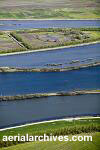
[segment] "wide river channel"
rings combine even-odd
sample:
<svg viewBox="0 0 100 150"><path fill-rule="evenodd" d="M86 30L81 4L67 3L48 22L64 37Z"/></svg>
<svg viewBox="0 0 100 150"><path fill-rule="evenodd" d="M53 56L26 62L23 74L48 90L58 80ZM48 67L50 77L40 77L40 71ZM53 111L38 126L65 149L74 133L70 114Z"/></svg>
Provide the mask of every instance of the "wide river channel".
<svg viewBox="0 0 100 150"><path fill-rule="evenodd" d="M69 117L67 116L83 115L100 114L100 105L99 98L100 100L100 95L83 95L79 96L62 96L42 98L38 99L17 101L4 102L0 102L0 128L6 127L9 126L13 126L31 122L35 122L45 120L50 120L58 118Z"/></svg>
<svg viewBox="0 0 100 150"><path fill-rule="evenodd" d="M26 123L59 118L78 115L91 115L100 114L100 94L93 94L95 95L88 94L90 95L70 96L56 96L43 98L39 98L30 100L10 101L0 101L0 128L8 127L9 126L13 126ZM95 89L100 89L100 82L99 78L100 74L100 66L95 67L91 67L78 70L71 71L65 72L44 72L38 73L40 72L34 73L30 72L24 73L25 72L19 73L0 73L0 95L4 96L7 95L28 94L31 93L46 93L77 90L88 89L90 90ZM46 64L59 63L63 65L59 67L91 63L96 61L100 61L100 55L99 50L100 44L90 44L92 45L82 46L71 48L58 49L53 51L49 51L25 54L8 56L0 56L0 66L21 67L25 67L30 68L34 67L38 68L43 67L47 67ZM9 21L5 20L0 20L0 30L9 30L37 28L49 28L53 27L58 28L68 28L72 27L76 28L81 27L100 27L100 20L94 21L96 20L61 20L63 21L57 20L43 20L45 21L39 20L29 20L25 21L25 20L20 21L12 20ZM71 60L79 60L78 64L71 64Z"/></svg>
<svg viewBox="0 0 100 150"><path fill-rule="evenodd" d="M100 61L100 43L96 44L94 44L81 46L70 48L66 48L54 50L40 52L36 52L24 54L17 55L5 56L0 56L0 64L1 68L3 66L8 67L6 66L13 67L30 68L44 68L51 67L46 64L60 64L58 63L62 64L55 67L60 68L68 66L77 66L81 64L85 64L92 63L98 61ZM76 63L72 63L71 64L72 60L78 60L78 62ZM56 66L52 66L53 68Z"/></svg>
<svg viewBox="0 0 100 150"><path fill-rule="evenodd" d="M1 95L16 95L21 94L38 93L57 92L64 91L69 91L81 89L99 89L100 87L100 82L99 78L100 72L100 66L98 66L96 67L85 68L83 69L77 70L65 72L29 72L7 73L0 73L0 89Z"/></svg>

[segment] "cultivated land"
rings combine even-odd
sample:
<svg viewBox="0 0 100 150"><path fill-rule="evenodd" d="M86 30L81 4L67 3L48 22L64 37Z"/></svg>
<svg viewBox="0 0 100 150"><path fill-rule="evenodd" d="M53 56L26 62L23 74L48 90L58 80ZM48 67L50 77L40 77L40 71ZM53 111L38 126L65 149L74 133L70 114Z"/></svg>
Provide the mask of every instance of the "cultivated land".
<svg viewBox="0 0 100 150"><path fill-rule="evenodd" d="M82 142L82 143L77 141L75 145L75 142L56 142L52 142L53 149L58 147L60 148L60 147L64 146L64 148L68 146L69 148L69 144L73 148L74 145L78 146L79 144L79 149L82 145L82 147L87 146L88 148L95 147L97 150L99 146L100 127L100 118L84 118L82 119L77 120L63 121L57 121L45 123L31 125L23 127L16 128L14 129L10 129L3 131L0 132L0 145L1 147L10 146L16 144L18 144L18 142L2 142L2 138L5 134L7 136L12 135L12 136L20 134L21 135L26 135L28 133L30 135L43 135L44 133L48 135L50 135L52 132L52 135L58 136L61 135L69 135L71 138L71 135L77 135L75 134L83 135L84 132L84 136L87 133L89 133L89 135L93 135L93 142ZM13 147L14 146L5 149L16 149L20 148L25 149L31 149L33 146L34 148L36 147L36 150L38 150L38 148L37 146L43 146L46 150L47 146L49 149L49 144L51 144L52 143L47 142L47 143L34 142L32 143L28 143L20 145ZM97 142L98 140L99 142ZM63 145L67 145L65 146ZM97 143L99 144L96 144ZM58 145L59 144L59 147ZM88 144L90 145L87 145Z"/></svg>
<svg viewBox="0 0 100 150"><path fill-rule="evenodd" d="M100 11L99 6L100 8L100 4L99 0L0 0L0 19L99 19L100 17Z"/></svg>
<svg viewBox="0 0 100 150"><path fill-rule="evenodd" d="M80 44L92 42L100 41L100 30L99 28L95 29L91 28L71 29L55 29L51 28L49 29L37 29L25 30L17 31L9 32L11 31L0 32L0 39L1 43L0 48L0 54L25 51L42 49L49 48L61 47L66 46ZM8 43L9 45L9 46L7 45ZM5 47L4 45L5 43Z"/></svg>

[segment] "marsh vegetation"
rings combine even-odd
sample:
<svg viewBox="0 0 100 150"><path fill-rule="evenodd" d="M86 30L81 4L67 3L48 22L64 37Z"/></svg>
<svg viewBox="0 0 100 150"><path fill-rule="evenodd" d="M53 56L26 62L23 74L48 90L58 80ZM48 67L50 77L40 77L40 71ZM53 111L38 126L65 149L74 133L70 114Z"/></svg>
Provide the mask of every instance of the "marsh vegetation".
<svg viewBox="0 0 100 150"><path fill-rule="evenodd" d="M4 53L16 52L32 50L42 49L46 48L50 48L66 46L79 44L91 42L98 41L100 41L100 29L98 28L87 28L73 29L75 28L67 29L63 29L55 28L57 29L51 28L47 29L36 29L26 30L12 31L14 32L8 31L4 32L0 32L0 52L1 54Z"/></svg>

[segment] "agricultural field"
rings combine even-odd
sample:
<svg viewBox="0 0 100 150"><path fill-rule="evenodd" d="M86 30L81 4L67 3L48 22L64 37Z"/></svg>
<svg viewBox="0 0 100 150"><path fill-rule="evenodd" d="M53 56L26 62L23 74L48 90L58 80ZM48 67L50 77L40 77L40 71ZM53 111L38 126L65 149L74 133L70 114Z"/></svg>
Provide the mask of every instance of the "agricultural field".
<svg viewBox="0 0 100 150"><path fill-rule="evenodd" d="M69 31L65 33L61 32L41 32L33 33L35 32L31 33L31 32L18 33L18 37L19 36L24 40L22 41L27 41L28 44L29 42L29 47L32 49L44 48L49 47L53 47L58 46L67 42L75 41L83 39L85 39L89 38L87 34L83 33L82 32L78 33L74 31L71 32Z"/></svg>
<svg viewBox="0 0 100 150"><path fill-rule="evenodd" d="M33 49L33 50L37 49L50 48L54 47L67 46L73 44L71 45L77 44L91 42L100 40L100 32L98 31L83 31L72 29L51 29L45 30L47 29L44 29L40 30L31 30L12 32L11 35L19 41L22 41L23 45L28 49Z"/></svg>
<svg viewBox="0 0 100 150"><path fill-rule="evenodd" d="M4 52L15 51L21 49L22 51L23 48L15 41L11 38L7 32L6 33L4 32L0 32L0 53Z"/></svg>
<svg viewBox="0 0 100 150"><path fill-rule="evenodd" d="M0 0L0 19L99 19L100 17L100 11L99 6L100 8L100 2L97 0Z"/></svg>
<svg viewBox="0 0 100 150"><path fill-rule="evenodd" d="M100 41L100 33L99 28L95 29L91 28L90 29L86 28L74 29L55 29L51 28L49 29L36 29L26 30L8 31L4 31L0 32L0 54L16 52L26 51L31 50L35 50L47 48L52 48L59 47L63 48L63 46L72 46L72 45L88 43L95 42L96 40L96 42Z"/></svg>
<svg viewBox="0 0 100 150"><path fill-rule="evenodd" d="M92 32L87 32L88 35L89 33L92 38L98 38L96 39L100 38L100 32L96 32L90 31Z"/></svg>
<svg viewBox="0 0 100 150"><path fill-rule="evenodd" d="M76 150L82 150L80 149L85 150L85 149L90 150L99 150L100 144L100 133L96 132L96 133L83 134L79 134L79 136L92 136L93 140L94 141L88 142L89 141L85 142L84 141L80 142L79 141L73 142L63 142L65 141L59 142L60 141L52 142L34 142L26 143L22 144L9 147L3 148L0 149L3 150L62 150L60 149L65 150L69 150L67 149Z"/></svg>
<svg viewBox="0 0 100 150"><path fill-rule="evenodd" d="M26 51L30 50L34 50L48 48L60 47L85 43L91 42L100 41L100 33L99 28L95 29L89 28L91 29L86 28L88 29L55 29L51 28L49 29L37 29L13 31L1 31L0 34L0 54L16 52Z"/></svg>
<svg viewBox="0 0 100 150"><path fill-rule="evenodd" d="M36 141L38 142L20 144L17 142L11 141L13 142L5 142L1 141L3 136L3 135L10 136L8 135L12 136L20 134L21 135L26 135L28 133L30 135L43 135L44 133L48 135L50 135L52 132L52 135L58 135L56 136L63 135L67 135L71 136L69 137L70 139L72 135L85 135L90 134L88 135L93 135L93 144L91 141L91 144L90 149L92 145L94 148L98 148L99 145L96 145L97 140L98 141L100 142L98 137L100 136L100 119L98 118L94 118L86 119L88 118L84 119L69 121L61 121L45 123L34 125L32 125L24 127L12 129L0 132L0 147L8 147L8 148L1 148L2 150L5 149L11 150L12 149L18 149L21 145L23 148L23 150L26 149L31 149L32 147L36 147L40 145L46 148L44 149L46 150L47 146L49 149L49 144L52 144L49 142L43 143ZM65 147L69 146L71 143L70 147L71 145L73 147L75 143L76 143L76 147L78 143L81 148L81 142L77 143L79 142L64 142L64 141L60 143L60 142L56 141L58 142L52 142L52 143L54 147L51 147L54 149L59 143L59 146L63 146L66 145ZM83 143L82 147L87 146L88 142ZM15 145L18 144L17 146L12 146L13 145ZM9 147L7 146L11 146L13 147ZM87 145L84 145L85 144Z"/></svg>

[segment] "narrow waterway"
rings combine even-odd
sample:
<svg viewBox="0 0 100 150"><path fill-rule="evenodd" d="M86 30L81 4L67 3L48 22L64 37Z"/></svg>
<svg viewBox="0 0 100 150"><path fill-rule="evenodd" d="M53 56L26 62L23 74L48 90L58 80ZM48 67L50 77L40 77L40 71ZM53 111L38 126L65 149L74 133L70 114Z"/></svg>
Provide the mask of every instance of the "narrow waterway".
<svg viewBox="0 0 100 150"><path fill-rule="evenodd" d="M81 64L85 64L92 63L98 61L100 61L100 43L96 44L94 44L81 46L70 48L66 48L54 50L41 52L32 53L16 55L8 56L0 56L0 66L7 67L7 66L12 67L30 68L38 68L57 67L55 66L46 65L48 64L60 64L62 65L58 65L57 68L59 67L60 68L68 66L79 66ZM76 63L71 63L73 59L74 60L79 61Z"/></svg>
<svg viewBox="0 0 100 150"><path fill-rule="evenodd" d="M100 25L100 20L0 20L0 30L10 30L23 29L38 28L54 28L52 27L57 28L72 28L87 27L99 27Z"/></svg>
<svg viewBox="0 0 100 150"><path fill-rule="evenodd" d="M100 95L81 95L79 96L62 96L42 98L38 99L17 101L4 102L0 102L0 128L6 127L9 126L13 126L31 122L35 122L45 120L49 120L71 116L80 115L89 115L100 114L100 103L99 98L100 100Z"/></svg>

